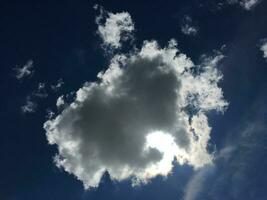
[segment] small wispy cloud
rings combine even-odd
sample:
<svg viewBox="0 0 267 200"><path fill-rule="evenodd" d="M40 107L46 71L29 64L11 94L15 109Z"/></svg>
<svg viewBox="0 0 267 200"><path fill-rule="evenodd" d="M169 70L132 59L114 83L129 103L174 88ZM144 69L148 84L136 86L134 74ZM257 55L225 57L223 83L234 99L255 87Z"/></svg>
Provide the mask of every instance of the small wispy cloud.
<svg viewBox="0 0 267 200"><path fill-rule="evenodd" d="M37 107L37 103L32 100L30 96L27 96L26 101L26 102L22 107L21 105L21 109L22 113L32 113L36 112Z"/></svg>
<svg viewBox="0 0 267 200"><path fill-rule="evenodd" d="M14 68L15 72L16 72L15 77L19 80L32 75L34 73L33 66L33 60L30 60L28 61L27 62L24 66L20 67L22 68L18 67Z"/></svg>
<svg viewBox="0 0 267 200"><path fill-rule="evenodd" d="M52 91L56 92L60 90L64 84L64 82L62 78L58 79L57 83L53 85L51 85L51 87Z"/></svg>
<svg viewBox="0 0 267 200"><path fill-rule="evenodd" d="M197 35L198 31L198 27L195 25L194 24L192 18L189 16L185 16L182 22L181 27L181 32L186 35L194 36Z"/></svg>
<svg viewBox="0 0 267 200"><path fill-rule="evenodd" d="M228 2L227 0L228 4L238 4L243 8L246 10L251 10L262 1L260 0L228 0Z"/></svg>
<svg viewBox="0 0 267 200"><path fill-rule="evenodd" d="M260 49L263 53L263 58L267 59L267 39L264 39L261 45Z"/></svg>
<svg viewBox="0 0 267 200"><path fill-rule="evenodd" d="M46 118L48 119L52 119L55 115L55 114L52 110L48 108L46 111Z"/></svg>
<svg viewBox="0 0 267 200"><path fill-rule="evenodd" d="M46 84L41 82L38 84L38 86L37 90L32 93L32 95L40 98L45 98L49 95L48 94L45 87L46 87Z"/></svg>

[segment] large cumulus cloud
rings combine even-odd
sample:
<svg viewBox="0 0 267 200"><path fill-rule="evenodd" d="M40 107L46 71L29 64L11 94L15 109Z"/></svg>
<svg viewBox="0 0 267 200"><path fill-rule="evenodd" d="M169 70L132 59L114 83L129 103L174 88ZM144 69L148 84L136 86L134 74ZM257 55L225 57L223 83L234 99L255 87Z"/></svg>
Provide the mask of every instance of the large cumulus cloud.
<svg viewBox="0 0 267 200"><path fill-rule="evenodd" d="M218 54L213 57L206 57L201 65L195 65L186 55L179 52L175 41L171 40L167 46L163 48L159 47L156 41L145 41L142 47L127 54L117 54L111 59L110 64L106 70L99 73L97 82L86 82L76 93L76 98L70 105L65 107L61 113L53 119L48 120L44 125L49 143L57 145L58 153L55 157L55 162L57 166L74 175L83 182L85 188L97 187L104 172L108 171L112 179L120 181L129 178L133 179L133 184L141 182L146 183L149 179L159 175L166 175L171 172L174 157L179 164L190 164L196 169L212 162L213 156L207 150L211 130L206 113L211 110L224 111L228 103L223 98L222 90L218 87L218 83L222 77L216 68L216 64L223 56Z"/></svg>

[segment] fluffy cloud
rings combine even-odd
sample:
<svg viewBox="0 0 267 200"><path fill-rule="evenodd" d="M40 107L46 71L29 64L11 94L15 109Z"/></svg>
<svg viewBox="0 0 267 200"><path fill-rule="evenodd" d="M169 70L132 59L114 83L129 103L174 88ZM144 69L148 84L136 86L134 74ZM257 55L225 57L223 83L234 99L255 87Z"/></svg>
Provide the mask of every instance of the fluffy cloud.
<svg viewBox="0 0 267 200"><path fill-rule="evenodd" d="M60 96L57 100L56 104L57 108L60 108L65 105L64 96L62 96L64 95Z"/></svg>
<svg viewBox="0 0 267 200"><path fill-rule="evenodd" d="M66 106L58 116L45 122L44 126L49 144L56 144L59 152L55 157L55 162L57 166L74 175L83 182L85 188L97 187L104 172L108 171L112 179L120 181L131 177L133 184L145 183L159 174L165 176L172 171L172 163L175 157L179 164L188 164L197 169L212 162L213 156L207 149L211 131L206 113L212 110L223 112L227 106L227 102L223 98L222 90L217 86L222 77L216 68L217 63L224 57L220 54L210 57L206 56L201 65L196 65L185 55L178 50L176 41L171 40L165 48L160 48L156 41L145 41L140 49L136 49L128 54L118 54L113 57L107 70L99 73L97 82L88 82L76 92L76 96L73 102Z"/></svg>
<svg viewBox="0 0 267 200"><path fill-rule="evenodd" d="M25 65L20 68L18 67L13 69L16 71L16 75L15 75L18 80L19 78L19 80L31 75L34 73L33 66L33 60L29 60Z"/></svg>
<svg viewBox="0 0 267 200"><path fill-rule="evenodd" d="M247 10L251 10L252 9L258 4L262 1L260 0L228 0L228 3L231 4L238 4L242 7Z"/></svg>
<svg viewBox="0 0 267 200"><path fill-rule="evenodd" d="M127 12L113 13L105 11L102 7L96 6L95 8L100 10L100 15L96 18L96 22L98 26L98 30L97 32L103 41L104 47L109 47L113 49L117 49L121 47L121 43L132 38L131 33L134 29L134 25L130 15Z"/></svg>
<svg viewBox="0 0 267 200"><path fill-rule="evenodd" d="M193 24L192 18L189 16L185 16L182 22L181 28L181 32L186 35L188 35L195 36L198 32L198 28L197 26Z"/></svg>
<svg viewBox="0 0 267 200"><path fill-rule="evenodd" d="M260 48L260 49L263 53L263 57L267 59L267 40L265 39Z"/></svg>

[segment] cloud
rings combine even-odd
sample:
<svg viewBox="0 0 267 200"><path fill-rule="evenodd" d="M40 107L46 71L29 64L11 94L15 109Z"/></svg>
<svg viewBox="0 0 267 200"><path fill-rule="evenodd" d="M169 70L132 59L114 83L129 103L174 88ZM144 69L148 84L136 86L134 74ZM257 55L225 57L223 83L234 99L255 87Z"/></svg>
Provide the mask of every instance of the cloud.
<svg viewBox="0 0 267 200"><path fill-rule="evenodd" d="M228 3L231 4L238 4L246 10L252 10L255 6L261 2L261 0L228 0Z"/></svg>
<svg viewBox="0 0 267 200"><path fill-rule="evenodd" d="M62 78L60 78L55 85L51 85L51 87L52 91L56 92L60 90L60 87L61 89L64 84L64 82Z"/></svg>
<svg viewBox="0 0 267 200"><path fill-rule="evenodd" d="M186 185L184 191L183 200L190 200L207 199L207 188L211 189L212 188L216 185L213 181L215 180L214 176L220 176L218 172L222 164L227 164L230 162L233 155L236 150L236 147L232 145L226 145L218 152L214 151L214 161L211 165L207 165L193 172L193 173ZM219 199L218 197L214 198L211 199ZM208 185L210 184L211 186Z"/></svg>
<svg viewBox="0 0 267 200"><path fill-rule="evenodd" d="M214 199L218 200L231 199L265 199L266 193L266 189L265 185L259 185L259 183L265 183L267 179L266 172L267 162L265 158L266 156L267 133L266 103L267 97L265 92L263 89L257 96L252 104L247 109L245 114L241 116L242 120L235 120L234 124L226 135L224 143L219 151L215 152L213 165L207 166L196 171L187 184L184 197L189 197L184 200L202 199Z"/></svg>
<svg viewBox="0 0 267 200"><path fill-rule="evenodd" d="M181 29L181 30L183 34L188 35L195 36L198 32L198 28L197 26L193 24L192 18L189 16L185 16L182 22Z"/></svg>
<svg viewBox="0 0 267 200"><path fill-rule="evenodd" d="M183 199L186 200L195 200L199 199L199 192L200 194L204 186L208 176L210 176L214 171L214 167L215 166L212 165L202 168L196 172L195 173L192 177L187 184L185 188L185 193Z"/></svg>
<svg viewBox="0 0 267 200"><path fill-rule="evenodd" d="M33 74L34 73L33 66L33 60L29 60L25 65L20 68L14 68L15 72L16 70L16 75L15 75L18 80L22 79Z"/></svg>
<svg viewBox="0 0 267 200"><path fill-rule="evenodd" d="M34 96L40 98L44 98L48 97L48 94L45 87L46 87L46 84L45 83L41 83L41 81L38 85L38 87L36 91L32 92L32 96Z"/></svg>
<svg viewBox="0 0 267 200"><path fill-rule="evenodd" d="M27 96L25 105L21 106L21 109L23 113L32 113L36 112L37 108L38 107L36 102L38 98L39 99L43 99L48 97L48 94L46 90L46 84L41 82L39 83L38 84L37 89L36 89Z"/></svg>
<svg viewBox="0 0 267 200"><path fill-rule="evenodd" d="M131 17L128 12L113 13L105 11L102 7L98 6L95 6L95 8L100 10L100 15L96 17L96 22L98 26L98 28L97 32L103 41L103 44L105 48L117 49L121 47L123 41L128 41L126 40L132 39L132 37L131 33L132 33L134 29L134 25L132 20Z"/></svg>
<svg viewBox="0 0 267 200"><path fill-rule="evenodd" d="M29 95L26 99L26 101L25 106L24 104L21 108L21 111L24 113L34 113L36 111L37 105L34 101L33 102L31 98Z"/></svg>
<svg viewBox="0 0 267 200"><path fill-rule="evenodd" d="M267 39L263 40L262 44L260 48L260 49L263 53L263 58L267 59L267 40L265 40Z"/></svg>
<svg viewBox="0 0 267 200"><path fill-rule="evenodd" d="M240 2L240 4L243 8L247 10L251 10L253 8L259 3L260 3L260 0L244 0Z"/></svg>
<svg viewBox="0 0 267 200"><path fill-rule="evenodd" d="M51 109L47 109L46 112L46 118L48 119L52 119L55 115L55 114Z"/></svg>
<svg viewBox="0 0 267 200"><path fill-rule="evenodd" d="M64 97L62 94L57 100L56 104L57 108L62 108L65 104Z"/></svg>
<svg viewBox="0 0 267 200"><path fill-rule="evenodd" d="M73 102L66 106L60 114L44 123L44 127L49 144L58 146L58 153L54 159L57 166L74 175L83 182L85 188L97 187L104 172L108 171L112 179L119 181L131 178L133 184L146 183L152 178L158 175L166 176L171 172L174 156L179 164L188 164L197 169L213 162L213 155L207 149L211 131L206 114L212 110L223 112L228 104L223 98L223 93L217 84L223 77L215 67L224 56L218 53L212 57L204 56L202 63L198 65L194 64L189 57L179 51L175 40L170 40L169 44L162 49L156 41L144 41L143 46L127 54L115 54L106 70L99 73L97 82L86 82L76 93L76 97Z"/></svg>

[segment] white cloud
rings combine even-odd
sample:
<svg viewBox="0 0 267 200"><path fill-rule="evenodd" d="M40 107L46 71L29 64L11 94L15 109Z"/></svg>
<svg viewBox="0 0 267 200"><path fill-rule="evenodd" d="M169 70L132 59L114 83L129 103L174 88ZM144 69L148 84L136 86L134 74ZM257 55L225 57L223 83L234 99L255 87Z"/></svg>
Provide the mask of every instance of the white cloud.
<svg viewBox="0 0 267 200"><path fill-rule="evenodd" d="M57 108L61 108L65 105L64 96L62 96L64 95L60 96L57 100L56 104Z"/></svg>
<svg viewBox="0 0 267 200"><path fill-rule="evenodd" d="M34 101L33 102L30 96L28 96L26 100L25 106L24 104L21 108L21 111L24 113L34 113L36 111L37 105Z"/></svg>
<svg viewBox="0 0 267 200"><path fill-rule="evenodd" d="M267 40L264 40L260 48L260 49L263 53L263 57L267 59Z"/></svg>
<svg viewBox="0 0 267 200"><path fill-rule="evenodd" d="M105 47L109 47L113 49L117 49L121 47L121 43L132 38L131 32L134 30L134 25L132 20L131 17L128 12L124 12L116 13L106 12L101 6L100 9L100 15L96 18L96 22L98 26L98 30L97 32L103 41L104 48ZM98 6L95 7L98 8Z"/></svg>
<svg viewBox="0 0 267 200"><path fill-rule="evenodd" d="M198 32L198 27L194 25L193 24L192 18L189 16L185 16L181 26L181 30L183 34L188 35L195 36Z"/></svg>
<svg viewBox="0 0 267 200"><path fill-rule="evenodd" d="M76 92L76 98L71 104L66 106L58 116L45 122L44 126L49 144L57 145L58 153L55 157L55 162L57 166L74 175L83 182L85 188L97 187L104 172L108 171L112 179L120 181L131 177L133 184L145 183L159 174L165 176L172 171L172 163L175 156L179 164L188 164L197 169L212 162L214 156L207 151L211 130L206 113L212 110L224 111L228 104L223 98L222 90L217 86L222 76L215 67L223 57L220 53L212 57L206 57L201 65L196 65L184 54L180 53L175 40L171 40L167 46L163 48L159 47L156 41L145 41L141 49L137 49L129 54L118 54L113 57L107 70L98 74L99 82L88 82Z"/></svg>
<svg viewBox="0 0 267 200"><path fill-rule="evenodd" d="M255 6L261 2L261 0L228 0L228 3L231 4L238 4L246 10L250 10L254 8Z"/></svg>
<svg viewBox="0 0 267 200"><path fill-rule="evenodd" d="M19 80L31 75L34 73L33 66L33 60L29 60L25 65L20 68L17 68L19 67L13 69L16 71L16 75L15 75L18 80L19 78Z"/></svg>

